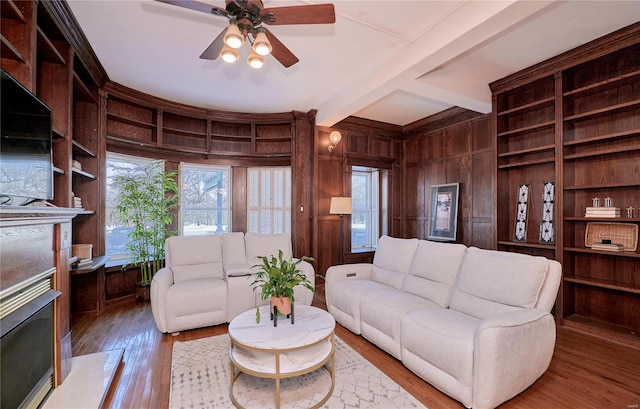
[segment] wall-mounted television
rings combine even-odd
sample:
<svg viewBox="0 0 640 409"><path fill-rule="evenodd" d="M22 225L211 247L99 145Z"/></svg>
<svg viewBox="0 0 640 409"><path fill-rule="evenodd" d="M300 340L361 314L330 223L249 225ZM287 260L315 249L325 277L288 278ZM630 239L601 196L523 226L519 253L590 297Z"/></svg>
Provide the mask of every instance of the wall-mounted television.
<svg viewBox="0 0 640 409"><path fill-rule="evenodd" d="M23 205L38 200L44 200L53 199L52 129L52 120L51 109L4 70L0 70L1 74L0 163L0 204Z"/></svg>

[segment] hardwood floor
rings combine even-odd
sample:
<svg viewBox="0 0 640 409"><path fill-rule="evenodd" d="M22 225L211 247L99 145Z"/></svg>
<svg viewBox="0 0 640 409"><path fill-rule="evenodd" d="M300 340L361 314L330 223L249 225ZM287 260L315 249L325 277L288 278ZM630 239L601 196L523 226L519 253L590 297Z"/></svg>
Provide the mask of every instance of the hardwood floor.
<svg viewBox="0 0 640 409"><path fill-rule="evenodd" d="M124 358L116 380L117 386L112 388L105 402L105 408L167 408L169 396L172 342L189 340L227 333L227 324L218 326L182 332L176 336L160 333L155 327L149 303L134 303L108 309L98 317L87 315L75 318L72 328L73 356L120 348L124 348ZM557 342L554 356L548 371L527 390L504 404L500 408L589 408L600 409L607 408L638 409L640 404L640 350L606 341L565 328L559 327L557 333ZM440 392L407 370L400 362L360 337L337 325L336 334L367 359L406 389L430 409L451 408L464 408L461 404ZM325 309L322 296L317 296L313 304Z"/></svg>

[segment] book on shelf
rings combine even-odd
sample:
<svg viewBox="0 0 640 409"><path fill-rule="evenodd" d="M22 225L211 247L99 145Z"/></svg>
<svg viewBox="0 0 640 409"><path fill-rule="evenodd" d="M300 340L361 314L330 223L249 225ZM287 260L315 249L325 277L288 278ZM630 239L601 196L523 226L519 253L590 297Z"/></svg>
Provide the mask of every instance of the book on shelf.
<svg viewBox="0 0 640 409"><path fill-rule="evenodd" d="M620 252L624 251L624 245L611 243L612 244L606 243L594 243L590 246L592 250L613 251Z"/></svg>
<svg viewBox="0 0 640 409"><path fill-rule="evenodd" d="M611 218L617 218L621 217L620 208L612 207L587 207L585 211L585 217L590 217Z"/></svg>
<svg viewBox="0 0 640 409"><path fill-rule="evenodd" d="M92 265L93 261L91 258L85 258L81 259L78 259L73 265L74 268L78 269Z"/></svg>

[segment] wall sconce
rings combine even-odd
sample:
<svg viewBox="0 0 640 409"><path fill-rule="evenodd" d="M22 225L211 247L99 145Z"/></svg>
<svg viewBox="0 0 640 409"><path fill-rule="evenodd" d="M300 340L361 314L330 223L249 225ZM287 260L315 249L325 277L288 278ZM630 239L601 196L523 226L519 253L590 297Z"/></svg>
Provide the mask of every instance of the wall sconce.
<svg viewBox="0 0 640 409"><path fill-rule="evenodd" d="M341 133L338 131L332 131L330 134L329 138L331 145L329 145L328 150L331 154L333 152L336 146L340 141L342 137Z"/></svg>

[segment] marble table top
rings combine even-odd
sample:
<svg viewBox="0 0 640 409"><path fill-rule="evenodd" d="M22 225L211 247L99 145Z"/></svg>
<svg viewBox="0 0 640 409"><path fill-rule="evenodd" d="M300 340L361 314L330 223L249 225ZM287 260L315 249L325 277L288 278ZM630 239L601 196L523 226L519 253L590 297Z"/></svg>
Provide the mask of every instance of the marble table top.
<svg viewBox="0 0 640 409"><path fill-rule="evenodd" d="M313 344L331 335L335 327L335 319L326 311L315 307L295 304L295 324L291 325L291 320L283 316L278 318L278 326L274 327L270 318L269 305L260 307L261 319L260 323L256 324L256 312L254 308L239 315L232 320L228 327L229 336L235 341L248 347L257 348L265 350L283 350L302 347Z"/></svg>

